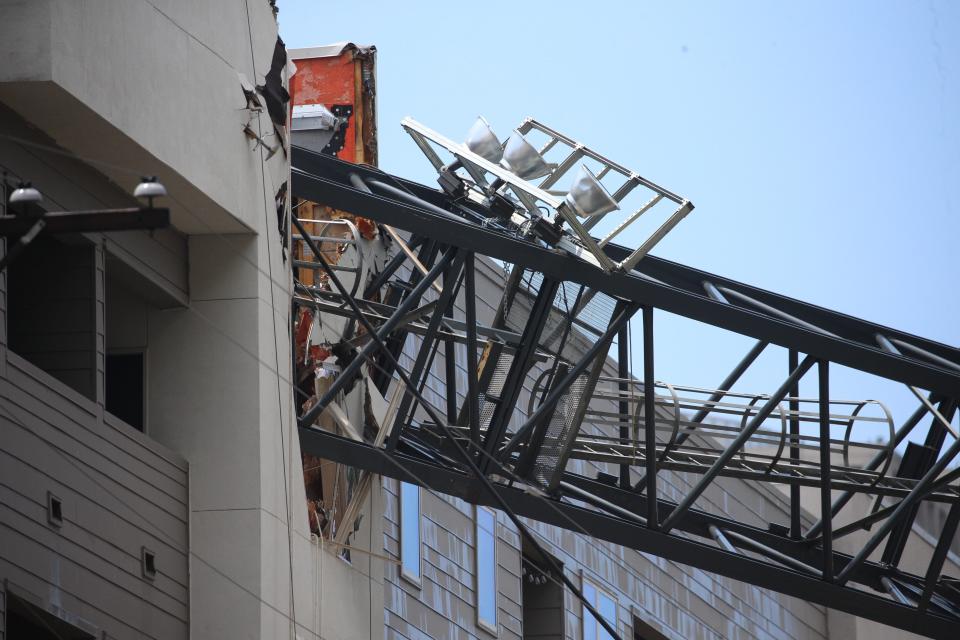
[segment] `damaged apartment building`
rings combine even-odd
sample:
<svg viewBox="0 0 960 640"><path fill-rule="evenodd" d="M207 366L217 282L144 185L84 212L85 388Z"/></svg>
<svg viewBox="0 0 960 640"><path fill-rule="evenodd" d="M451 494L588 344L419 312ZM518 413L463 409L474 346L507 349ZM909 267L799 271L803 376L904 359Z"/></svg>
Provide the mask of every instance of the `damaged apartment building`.
<svg viewBox="0 0 960 640"><path fill-rule="evenodd" d="M584 302L580 319L563 321L558 299L582 295L565 282L548 301L543 281L504 260L458 253L441 241L377 219L364 208L373 181L382 198L434 198L435 214L450 217L444 193L377 171L377 127L399 125L377 120L376 47L347 43L288 50L279 36L274 1L163 2L0 1L0 168L4 179L0 221L5 247L0 275L0 639L43 638L537 639L664 638L895 638L904 633L871 619L637 548L558 521L531 482L516 499L532 506L519 521L485 497L476 478L422 472L457 460L438 422L466 431L470 415L497 416L513 434L554 390L549 376L594 351L621 302L603 294ZM703 493L697 508L761 528L792 521L813 527L820 493L804 488L802 512L787 485L775 485L729 476ZM640 431L644 389L633 373L605 351L590 372L599 387L594 400L568 392L557 405L556 416L589 415L581 432L594 439L616 438L625 401L633 404ZM540 459L529 461L530 477L544 479L564 468L610 487L642 477L596 452L582 452L551 469ZM539 312L559 348L529 350L530 374L513 390L502 385L526 316ZM914 525L903 534L901 566L921 575L938 540ZM659 471L658 496L679 504L696 483L696 473ZM320 185L349 185L341 202L297 191L298 175ZM349 445L382 452L382 466L354 464ZM657 407L649 412L668 427L692 411ZM847 509L858 514L890 504L858 495ZM407 314L376 352L381 330L405 307ZM467 202L449 171L441 171L441 186ZM849 554L870 535L860 530L843 541ZM489 385L480 405L469 400L478 378ZM949 551L943 573L958 575L958 557ZM557 242L560 226L540 224L537 231ZM489 199L503 223L511 202ZM403 381L419 371L415 395ZM695 435L699 446L715 446L710 435ZM733 556L753 561L762 556L747 550ZM432 324L438 347L426 347ZM449 288L459 268L464 284ZM585 499L557 505L580 509ZM660 403L672 389L656 387ZM924 518L944 527L942 514Z"/></svg>

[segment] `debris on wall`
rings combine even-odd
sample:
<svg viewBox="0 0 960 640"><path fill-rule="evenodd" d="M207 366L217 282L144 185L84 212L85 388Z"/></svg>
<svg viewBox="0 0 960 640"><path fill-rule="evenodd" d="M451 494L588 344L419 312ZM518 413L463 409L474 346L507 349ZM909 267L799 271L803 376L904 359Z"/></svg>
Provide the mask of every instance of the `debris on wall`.
<svg viewBox="0 0 960 640"><path fill-rule="evenodd" d="M340 43L333 45L290 52L297 69L290 81L292 143L319 153L330 154L351 162L377 164L376 123L375 48ZM341 315L323 311L324 294L331 291L331 282L302 238L294 234L291 250L296 287L294 333L298 402L304 412L319 401L329 384L357 354L352 342L363 336L363 329ZM369 219L306 201L293 203L295 213L328 264L334 266L338 278L356 297L364 297L364 290L382 269L394 242L390 234ZM370 487L371 478L348 467L310 456L302 457L310 527L314 534L344 545L358 525L362 502ZM370 369L365 367L345 388L345 392L322 412L316 426L349 437L373 442L385 436L389 404L370 381Z"/></svg>
<svg viewBox="0 0 960 640"><path fill-rule="evenodd" d="M301 236L293 235L292 253L297 292L293 337L296 362L296 380L301 413L313 406L324 394L332 381L356 354L350 339L351 324L345 317L323 312L318 308L332 285ZM386 262L390 238L368 219L304 202L297 205L297 214L328 264L335 267L339 278L359 296ZM302 456L309 523L314 534L345 545L360 513L356 495L364 495L370 483L353 468L311 456ZM383 422L386 403L364 373L357 376L338 400L328 405L317 421L317 426L354 439L374 440ZM353 339L363 331L353 327ZM308 306L307 301L315 303L315 307Z"/></svg>
<svg viewBox="0 0 960 640"><path fill-rule="evenodd" d="M287 120L287 104L290 100L290 95L285 87L282 73L287 65L287 52L283 40L278 36L275 46L270 68L265 77L264 84L255 88L264 96L268 112L274 124L279 127L285 127Z"/></svg>

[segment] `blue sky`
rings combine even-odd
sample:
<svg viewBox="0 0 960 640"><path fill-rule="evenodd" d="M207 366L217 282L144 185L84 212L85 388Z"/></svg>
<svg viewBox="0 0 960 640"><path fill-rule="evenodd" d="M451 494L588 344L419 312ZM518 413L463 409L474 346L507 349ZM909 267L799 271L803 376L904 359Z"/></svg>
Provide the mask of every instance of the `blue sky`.
<svg viewBox="0 0 960 640"><path fill-rule="evenodd" d="M406 114L455 139L461 139L477 114L483 114L503 137L529 114L695 202L697 209L658 246L654 254L952 345L960 344L960 297L957 293L960 220L960 2L657 3L569 2L405 3L396 2L322 3L311 0L280 0L281 34L290 48L344 41L377 45L380 165L389 171L433 185L433 170L398 124ZM680 384L715 386L753 341L661 313L657 323L657 378ZM833 367L833 397L883 399L900 421L918 404L902 385ZM786 374L786 352L772 347L738 387L757 392L772 392ZM801 389L812 394L817 378L809 373ZM627 236L622 243L637 246L643 238ZM640 323L635 319L634 333L639 343Z"/></svg>

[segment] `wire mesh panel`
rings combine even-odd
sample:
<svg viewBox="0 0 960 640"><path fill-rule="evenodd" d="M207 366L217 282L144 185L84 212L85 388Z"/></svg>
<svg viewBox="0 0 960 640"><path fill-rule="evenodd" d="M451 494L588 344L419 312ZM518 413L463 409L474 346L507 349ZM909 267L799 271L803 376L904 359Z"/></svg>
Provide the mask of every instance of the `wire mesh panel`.
<svg viewBox="0 0 960 640"><path fill-rule="evenodd" d="M533 464L532 477L543 486L550 486L554 481L561 464L566 458L566 448L573 431L577 431L580 425L576 423L577 408L587 389L589 376L583 374L577 378L558 402L545 430L543 440Z"/></svg>

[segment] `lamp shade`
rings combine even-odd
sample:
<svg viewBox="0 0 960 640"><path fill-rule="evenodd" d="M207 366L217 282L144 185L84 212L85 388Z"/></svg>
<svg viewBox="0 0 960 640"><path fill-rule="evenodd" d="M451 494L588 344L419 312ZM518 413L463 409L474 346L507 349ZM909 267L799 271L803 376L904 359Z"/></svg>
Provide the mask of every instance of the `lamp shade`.
<svg viewBox="0 0 960 640"><path fill-rule="evenodd" d="M38 203L42 201L42 196L38 190L29 183L21 183L11 194L9 200L10 204Z"/></svg>
<svg viewBox="0 0 960 640"><path fill-rule="evenodd" d="M503 157L500 164L522 179L528 180L533 179L549 174L553 167L547 163L541 155L516 129L507 141L503 151Z"/></svg>
<svg viewBox="0 0 960 640"><path fill-rule="evenodd" d="M143 177L140 182L136 187L133 195L138 198L151 198L164 196L168 195L165 188L154 175L150 177Z"/></svg>
<svg viewBox="0 0 960 640"><path fill-rule="evenodd" d="M586 166L582 165L574 182L565 198L566 203L573 209L578 216L585 218L604 214L620 208L618 204Z"/></svg>
<svg viewBox="0 0 960 640"><path fill-rule="evenodd" d="M467 134L466 144L469 150L491 162L496 163L500 162L503 154L503 147L485 119L480 115Z"/></svg>

